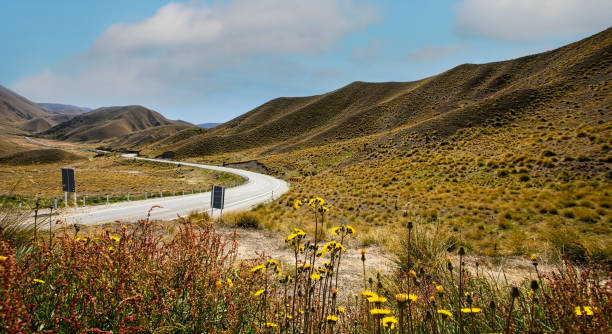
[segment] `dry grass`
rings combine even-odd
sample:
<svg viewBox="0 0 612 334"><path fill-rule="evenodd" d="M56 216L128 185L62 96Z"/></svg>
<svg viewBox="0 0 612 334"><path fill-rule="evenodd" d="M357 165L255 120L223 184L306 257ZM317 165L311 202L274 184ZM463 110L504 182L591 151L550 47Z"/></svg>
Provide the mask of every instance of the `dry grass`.
<svg viewBox="0 0 612 334"><path fill-rule="evenodd" d="M94 156L90 154L86 159L75 162L70 162L16 166L4 164L0 166L0 194L7 196L31 199L36 197L49 199L54 198L63 198L63 193L61 187L61 167L67 167L74 168L78 194L90 197L104 197L108 195L112 197L125 196L128 192L132 198L143 195L145 191L151 196L159 196L159 191L164 191L164 196L168 196L173 192L181 193L184 189L188 194L192 191L208 190L213 184L222 184L228 186L234 186L242 183L243 179L236 175L190 167L178 167L174 165L136 160L130 160L111 155Z"/></svg>

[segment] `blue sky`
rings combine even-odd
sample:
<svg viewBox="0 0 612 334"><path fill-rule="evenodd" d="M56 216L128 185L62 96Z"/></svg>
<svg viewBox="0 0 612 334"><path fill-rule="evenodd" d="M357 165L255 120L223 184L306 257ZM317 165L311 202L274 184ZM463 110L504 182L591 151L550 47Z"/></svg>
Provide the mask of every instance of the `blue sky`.
<svg viewBox="0 0 612 334"><path fill-rule="evenodd" d="M588 36L609 27L612 14L612 0L422 0L400 1L336 0L250 0L173 2L152 0L110 1L40 1L5 1L0 4L0 37L3 42L0 58L0 83L36 102L55 102L93 107L138 104L154 109L173 119L183 119L194 123L226 121L279 96L303 96L323 93L343 86L353 81L412 81L436 74L463 63L481 63L508 59L555 48Z"/></svg>

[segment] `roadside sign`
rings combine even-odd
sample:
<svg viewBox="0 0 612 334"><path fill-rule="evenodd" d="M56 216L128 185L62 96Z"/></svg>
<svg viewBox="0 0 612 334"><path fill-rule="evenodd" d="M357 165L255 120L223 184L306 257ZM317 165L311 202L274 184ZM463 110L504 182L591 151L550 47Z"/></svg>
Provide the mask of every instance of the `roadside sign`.
<svg viewBox="0 0 612 334"><path fill-rule="evenodd" d="M219 209L223 210L224 206L225 191L225 187L221 186L213 186L211 193L211 207L214 209Z"/></svg>
<svg viewBox="0 0 612 334"><path fill-rule="evenodd" d="M75 192L75 186L74 169L62 168L62 188L64 192Z"/></svg>

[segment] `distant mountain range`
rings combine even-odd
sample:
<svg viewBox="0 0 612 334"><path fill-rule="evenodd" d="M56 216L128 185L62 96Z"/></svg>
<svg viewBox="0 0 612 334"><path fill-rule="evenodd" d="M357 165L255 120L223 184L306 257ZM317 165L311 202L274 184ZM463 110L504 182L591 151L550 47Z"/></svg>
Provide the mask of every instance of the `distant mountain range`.
<svg viewBox="0 0 612 334"><path fill-rule="evenodd" d="M202 128L212 128L218 125L223 124L221 123L200 123L202 124L198 124L196 125Z"/></svg>
<svg viewBox="0 0 612 334"><path fill-rule="evenodd" d="M68 113L79 114L93 110L93 109L89 108L63 104L53 103L37 103L37 105L49 111L56 113Z"/></svg>

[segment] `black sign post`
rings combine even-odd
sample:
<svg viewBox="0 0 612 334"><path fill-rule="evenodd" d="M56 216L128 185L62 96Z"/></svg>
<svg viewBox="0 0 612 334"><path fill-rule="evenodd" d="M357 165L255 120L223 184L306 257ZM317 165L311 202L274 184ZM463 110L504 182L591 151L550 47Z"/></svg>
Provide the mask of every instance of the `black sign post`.
<svg viewBox="0 0 612 334"><path fill-rule="evenodd" d="M221 216L224 207L225 191L225 187L221 186L214 186L212 187L211 196L211 214L213 209L220 209L221 211Z"/></svg>
<svg viewBox="0 0 612 334"><path fill-rule="evenodd" d="M65 207L67 207L68 203L68 193L70 192L74 193L74 198L75 206L76 208L77 198L76 189L75 184L74 169L64 168L62 168L62 188L64 192L65 196Z"/></svg>

